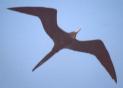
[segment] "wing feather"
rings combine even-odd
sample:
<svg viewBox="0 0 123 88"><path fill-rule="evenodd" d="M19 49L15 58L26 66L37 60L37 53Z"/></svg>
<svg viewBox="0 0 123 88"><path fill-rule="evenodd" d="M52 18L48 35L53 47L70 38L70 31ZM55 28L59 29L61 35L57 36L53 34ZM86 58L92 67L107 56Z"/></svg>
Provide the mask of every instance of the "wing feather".
<svg viewBox="0 0 123 88"><path fill-rule="evenodd" d="M40 19L47 34L55 41L59 39L59 37L67 35L67 33L62 30L57 24L57 10L52 8L40 7L15 7L11 8L7 8L14 11L16 11L21 12L27 14L39 17L39 19Z"/></svg>
<svg viewBox="0 0 123 88"><path fill-rule="evenodd" d="M77 51L89 53L95 55L102 65L106 70L112 78L113 79L114 79L116 83L117 81L117 79L115 70L109 54L103 42L100 40L85 41L79 41L75 40L69 47L69 49L71 49Z"/></svg>

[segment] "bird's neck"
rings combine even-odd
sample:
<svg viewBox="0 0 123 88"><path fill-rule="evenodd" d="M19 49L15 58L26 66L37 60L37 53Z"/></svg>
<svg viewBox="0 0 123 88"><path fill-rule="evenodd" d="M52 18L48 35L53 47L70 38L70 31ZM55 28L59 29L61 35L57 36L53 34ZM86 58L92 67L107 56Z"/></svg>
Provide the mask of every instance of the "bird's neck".
<svg viewBox="0 0 123 88"><path fill-rule="evenodd" d="M69 33L71 37L71 38L76 39L76 33L74 32L70 32L72 33Z"/></svg>

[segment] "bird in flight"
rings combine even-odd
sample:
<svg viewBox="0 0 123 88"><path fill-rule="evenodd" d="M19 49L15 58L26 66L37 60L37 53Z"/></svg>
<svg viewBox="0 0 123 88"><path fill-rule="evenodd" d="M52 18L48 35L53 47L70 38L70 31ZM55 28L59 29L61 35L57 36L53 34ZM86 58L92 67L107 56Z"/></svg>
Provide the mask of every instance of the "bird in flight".
<svg viewBox="0 0 123 88"><path fill-rule="evenodd" d="M54 43L54 45L51 51L40 61L39 62L33 69L32 71L34 71L36 69L48 60L55 54L62 49L66 48L71 50L76 51L87 53L94 55L98 59L101 64L106 70L115 82L117 82L117 79L114 67L109 54L104 44L101 40L92 40L84 41L80 41L76 39L76 36L79 31L80 30L68 33L64 31L58 26L57 21L57 10L53 8L39 7L13 7L11 8L7 8L10 10L16 11L31 15L36 16L40 19L43 25L43 27L45 31L53 41Z"/></svg>

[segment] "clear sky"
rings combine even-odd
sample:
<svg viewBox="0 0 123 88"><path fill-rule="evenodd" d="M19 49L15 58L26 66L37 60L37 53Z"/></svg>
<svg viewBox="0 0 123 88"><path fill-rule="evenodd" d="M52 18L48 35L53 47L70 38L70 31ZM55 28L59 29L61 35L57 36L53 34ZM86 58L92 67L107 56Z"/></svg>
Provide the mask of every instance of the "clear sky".
<svg viewBox="0 0 123 88"><path fill-rule="evenodd" d="M123 0L19 0L0 0L0 88L123 88L123 38ZM34 72L32 72L32 68L52 49L53 43L52 41L45 32L40 21L37 17L15 12L14 11L10 11L6 8L15 7L21 7L25 6L31 6L50 7L58 9L58 24L63 30L67 32L71 32L75 30L80 26L81 30L78 34L77 37L78 40L82 40L101 39L105 44L111 56L112 61L115 67L116 72L118 79L117 86L106 71L101 65L95 56L89 54L71 51L66 49L62 50L55 55L48 61L39 68Z"/></svg>

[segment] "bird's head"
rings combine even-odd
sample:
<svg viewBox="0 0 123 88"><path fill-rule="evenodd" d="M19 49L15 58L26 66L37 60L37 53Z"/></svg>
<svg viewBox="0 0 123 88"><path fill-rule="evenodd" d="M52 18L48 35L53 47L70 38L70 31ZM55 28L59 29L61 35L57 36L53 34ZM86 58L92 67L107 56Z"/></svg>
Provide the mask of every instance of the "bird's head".
<svg viewBox="0 0 123 88"><path fill-rule="evenodd" d="M80 30L80 28L79 28L73 32L70 32L70 36L74 39L75 39L77 34Z"/></svg>

